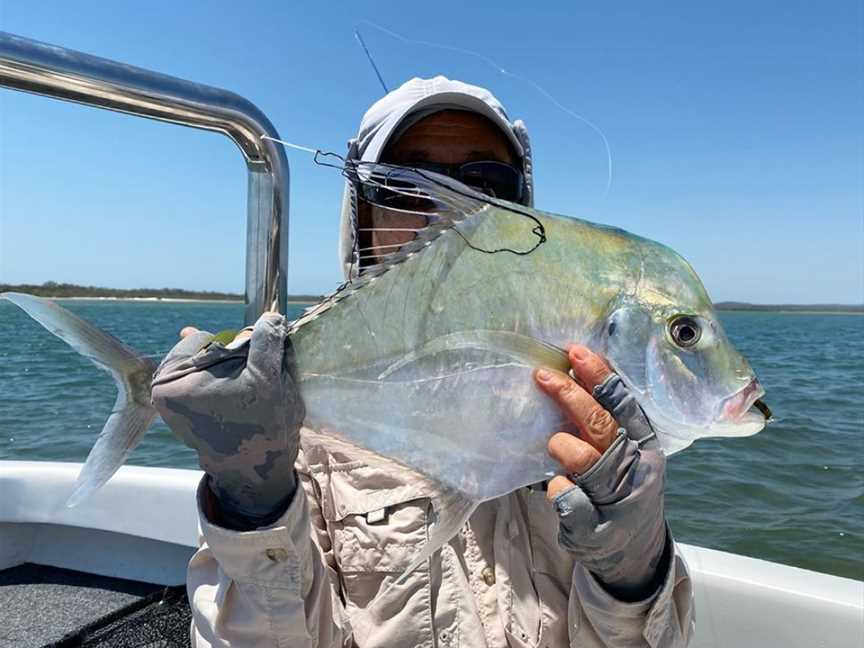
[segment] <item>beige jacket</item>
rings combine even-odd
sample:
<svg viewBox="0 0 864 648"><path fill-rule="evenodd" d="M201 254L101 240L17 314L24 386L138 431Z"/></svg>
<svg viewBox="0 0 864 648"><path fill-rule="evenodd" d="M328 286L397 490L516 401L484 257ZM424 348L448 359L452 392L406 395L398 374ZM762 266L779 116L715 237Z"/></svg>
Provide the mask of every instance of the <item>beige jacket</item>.
<svg viewBox="0 0 864 648"><path fill-rule="evenodd" d="M628 604L615 600L557 544L558 517L542 491L525 488L480 506L460 533L422 568L411 573L382 611L383 621L372 626L352 627L351 619L381 588L401 575L425 540L431 512L430 493L418 492L412 480L383 462L357 458L342 447L317 445L302 452L296 466L306 495L299 492L281 519L271 527L250 532L233 532L212 524L207 516L209 488L199 487L201 546L188 565L188 590L193 612L192 643L195 648L224 647L440 647L492 648L686 646L693 630L692 588L685 563L676 550L665 584L651 600Z"/></svg>

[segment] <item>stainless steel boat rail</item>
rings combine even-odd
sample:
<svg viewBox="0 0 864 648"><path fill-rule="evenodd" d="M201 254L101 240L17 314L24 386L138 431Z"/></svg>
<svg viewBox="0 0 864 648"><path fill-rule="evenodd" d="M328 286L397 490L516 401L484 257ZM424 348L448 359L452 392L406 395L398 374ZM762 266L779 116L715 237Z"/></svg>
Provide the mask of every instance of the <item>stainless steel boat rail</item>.
<svg viewBox="0 0 864 648"><path fill-rule="evenodd" d="M247 233L246 247L245 320L250 324L265 310L273 308L285 313L287 293L289 198L289 165L282 146L261 137L279 138L278 133L266 116L251 102L231 92L6 33L0 32L0 86L63 100L221 133L233 140L244 155L248 170Z"/></svg>

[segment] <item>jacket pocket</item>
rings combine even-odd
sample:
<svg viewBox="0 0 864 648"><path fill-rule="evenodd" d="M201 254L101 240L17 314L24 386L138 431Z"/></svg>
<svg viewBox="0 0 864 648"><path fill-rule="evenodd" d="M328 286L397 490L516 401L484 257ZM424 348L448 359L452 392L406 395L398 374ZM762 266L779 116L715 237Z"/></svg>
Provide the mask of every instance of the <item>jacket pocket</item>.
<svg viewBox="0 0 864 648"><path fill-rule="evenodd" d="M395 470L370 466L363 461L329 465L314 476L321 487L322 513L327 525L348 605L363 608L405 572L425 544L431 504L428 495L418 491L415 485L405 483ZM429 587L429 568L422 566L409 575L400 588L409 599Z"/></svg>

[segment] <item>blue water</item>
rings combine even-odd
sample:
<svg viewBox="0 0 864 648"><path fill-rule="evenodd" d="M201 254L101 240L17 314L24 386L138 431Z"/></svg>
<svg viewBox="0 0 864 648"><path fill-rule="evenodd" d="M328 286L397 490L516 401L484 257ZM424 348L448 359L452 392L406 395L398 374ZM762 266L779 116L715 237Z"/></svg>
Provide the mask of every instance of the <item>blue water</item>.
<svg viewBox="0 0 864 648"><path fill-rule="evenodd" d="M734 312L721 314L729 336L752 363L765 388L777 422L753 438L704 440L669 459L667 514L677 540L864 580L864 328L863 316ZM0 459L83 461L110 410L115 396L111 379L7 302L0 302L0 338L6 342L0 353ZM239 304L66 301L64 305L143 352L159 357L172 346L181 327L190 323L213 331L241 326L242 308ZM130 463L149 466L197 467L195 454L174 438L162 422L149 433L133 454Z"/></svg>

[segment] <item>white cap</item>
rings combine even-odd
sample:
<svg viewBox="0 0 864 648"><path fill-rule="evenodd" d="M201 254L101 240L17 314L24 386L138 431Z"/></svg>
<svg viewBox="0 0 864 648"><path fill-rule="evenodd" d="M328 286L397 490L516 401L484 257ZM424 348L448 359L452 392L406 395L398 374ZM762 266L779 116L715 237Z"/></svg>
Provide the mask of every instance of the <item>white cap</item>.
<svg viewBox="0 0 864 648"><path fill-rule="evenodd" d="M523 146L517 137L502 105L488 90L459 81L449 80L441 75L430 79L413 78L377 101L364 115L356 141L357 151L363 161L378 162L389 141L429 114L447 109L466 110L486 117L496 124L507 137L520 159L524 156Z"/></svg>
<svg viewBox="0 0 864 648"><path fill-rule="evenodd" d="M514 149L521 162L524 181L523 202L530 207L533 203L533 180L530 142L525 124L520 120L511 123L501 103L487 89L439 76L429 79L413 78L377 101L364 115L356 138L348 141L348 158L377 163L388 143L422 118L442 110L452 109L469 111L486 117L499 127ZM346 181L342 209L341 256L346 279L358 272L354 240L356 227L356 199L354 187Z"/></svg>

